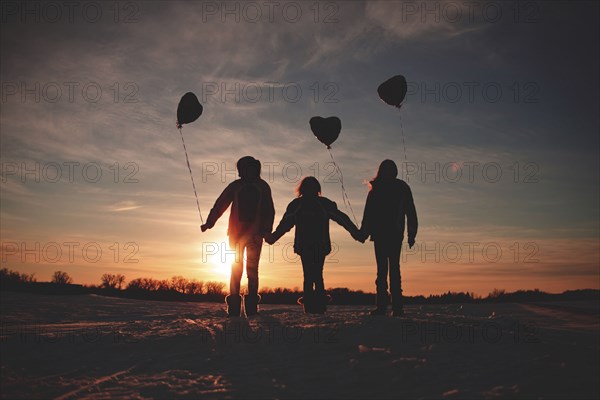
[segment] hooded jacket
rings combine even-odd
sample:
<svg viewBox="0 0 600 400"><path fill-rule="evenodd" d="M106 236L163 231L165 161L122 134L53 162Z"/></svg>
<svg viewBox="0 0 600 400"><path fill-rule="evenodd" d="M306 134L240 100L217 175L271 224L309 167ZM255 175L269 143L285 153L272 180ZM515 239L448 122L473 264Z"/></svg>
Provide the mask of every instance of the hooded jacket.
<svg viewBox="0 0 600 400"><path fill-rule="evenodd" d="M228 234L232 243L243 236L248 235L258 235L263 236L267 233L271 232L273 226L275 211L270 187L267 182L260 178L254 179L238 179L228 185L216 201L207 218L207 225L212 228L216 222L231 204L232 206L229 219Z"/></svg>

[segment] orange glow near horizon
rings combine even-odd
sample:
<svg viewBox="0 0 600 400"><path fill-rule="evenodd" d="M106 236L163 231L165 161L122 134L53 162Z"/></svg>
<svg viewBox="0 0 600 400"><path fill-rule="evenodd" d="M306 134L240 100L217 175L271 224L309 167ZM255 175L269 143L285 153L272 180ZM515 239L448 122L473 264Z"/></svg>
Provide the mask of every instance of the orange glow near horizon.
<svg viewBox="0 0 600 400"><path fill-rule="evenodd" d="M440 294L448 291L469 292L485 296L494 289L503 289L509 291L538 289L553 293L585 288L600 289L599 281L583 276L554 276L547 271L553 271L562 263L568 263L571 250L579 251L580 260L592 262L596 251L592 242L564 244L565 253L554 241L542 244L546 248L554 246L553 260L516 264L510 260L500 262L454 263L422 259L423 254L404 254L401 263L402 284L405 296ZM221 246L217 252L212 247L210 253L203 259L201 246L195 247L196 255L186 252L195 248L185 244L181 249L181 255L190 254L179 262L172 257L157 256L153 259L144 255L144 248L140 249L139 258L148 262L132 264L95 264L90 268L81 268L77 262L57 264L16 263L14 257L3 256L2 266L23 273L35 273L38 281L47 281L55 270L62 270L74 277L74 283L87 284L99 284L102 273L122 273L127 277L126 282L139 277L151 277L155 279L167 279L178 275L202 281L216 281L224 283L227 291L233 256L224 240L207 243ZM347 240L339 243L339 250L327 257L324 269L325 284L327 288L346 287L352 290L375 291L375 263L371 242L364 245ZM302 265L291 250L292 234L288 233L275 247L264 244L259 271L261 288L292 287L302 287ZM335 227L332 231L332 237L341 237L344 233ZM242 285L246 285L246 274L244 270ZM164 265L160 269L152 265Z"/></svg>
<svg viewBox="0 0 600 400"><path fill-rule="evenodd" d="M48 281L54 271L61 270L71 274L75 283L98 284L103 273L123 273L128 281L141 277L164 279L180 275L189 279L223 282L228 289L231 264L234 256L228 245L227 229L229 210L225 212L213 228L201 234L199 219L189 194L189 177L183 173L179 200L153 203L124 211L117 211L96 207L100 211L88 213L85 225L72 233L55 222L38 227L37 218L28 222L2 217L2 266L24 273L35 273L38 281ZM577 233L536 229L520 230L512 226L505 227L490 223L473 226L458 224L453 213L440 209L440 201L427 193L429 187L417 181L411 183L419 216L420 224L416 247L411 250L403 246L401 262L402 287L406 295L425 295L456 291L486 295L495 288L510 291L537 288L544 291L559 292L572 289L599 288L598 267L599 242L593 237L568 237ZM334 222L329 222L334 250L327 258L324 268L325 286L374 292L376 270L372 241L361 244L353 240L348 233ZM263 244L259 273L259 287L302 287L302 266L293 250L294 229L272 246ZM276 210L275 227L292 197L295 185L273 174L271 185ZM204 213L230 181L238 177L230 174L227 181L203 182L200 191ZM374 172L368 168L355 178L357 186L351 192L356 216L361 217L367 190L360 182ZM343 209L339 196L339 183L323 181L323 195L335 201ZM52 243L58 244L62 253L61 259L54 263ZM101 250L102 256L98 261L92 260L95 246ZM79 243L72 252L64 243ZM502 251L499 260L491 260L498 250ZM80 216L76 213L70 223L76 224ZM70 217L50 215L58 221ZM464 243L477 243L473 251ZM312 165L307 162L302 168L308 171ZM263 172L264 178L269 179L267 172ZM242 283L247 280L244 272Z"/></svg>

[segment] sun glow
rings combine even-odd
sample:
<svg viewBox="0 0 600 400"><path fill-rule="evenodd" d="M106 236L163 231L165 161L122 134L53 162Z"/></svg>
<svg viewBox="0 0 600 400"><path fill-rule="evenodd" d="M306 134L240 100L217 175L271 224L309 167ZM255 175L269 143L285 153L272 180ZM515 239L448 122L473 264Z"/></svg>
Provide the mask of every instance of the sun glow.
<svg viewBox="0 0 600 400"><path fill-rule="evenodd" d="M231 261L226 259L226 258L219 255L214 255L209 258L209 262L213 267L212 269L214 273L223 276L227 276L230 274L231 266Z"/></svg>

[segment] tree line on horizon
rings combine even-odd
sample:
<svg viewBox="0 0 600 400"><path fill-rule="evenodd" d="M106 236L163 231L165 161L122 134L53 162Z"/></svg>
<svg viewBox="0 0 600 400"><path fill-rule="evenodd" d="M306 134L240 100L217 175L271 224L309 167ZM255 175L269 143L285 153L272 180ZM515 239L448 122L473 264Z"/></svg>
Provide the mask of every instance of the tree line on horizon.
<svg viewBox="0 0 600 400"><path fill-rule="evenodd" d="M71 276L63 271L55 271L49 282L38 282L34 274L21 273L3 267L0 271L0 291L19 291L46 294L92 294L150 300L213 302L222 302L226 294L224 282L200 281L179 276L174 276L169 279L135 278L125 285L126 277L122 274L112 274L106 273L101 276L99 285L88 285L74 284ZM406 304L434 304L496 302L518 302L564 300L600 300L600 290L590 289L569 290L559 294L542 292L538 289L530 290L520 290L509 293L502 289L495 289L485 297L479 296L471 292L448 292L438 295L403 296ZM375 294L346 288L330 288L326 290L332 296L332 304L349 305L370 305L374 303ZM262 304L294 304L303 292L298 288L271 288L265 287L260 290Z"/></svg>

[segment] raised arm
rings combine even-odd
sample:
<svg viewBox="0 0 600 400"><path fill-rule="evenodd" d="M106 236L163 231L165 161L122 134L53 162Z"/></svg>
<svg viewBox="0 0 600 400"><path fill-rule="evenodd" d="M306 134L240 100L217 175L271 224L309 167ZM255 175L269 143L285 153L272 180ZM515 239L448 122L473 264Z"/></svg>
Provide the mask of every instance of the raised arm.
<svg viewBox="0 0 600 400"><path fill-rule="evenodd" d="M222 215L227 209L233 200L233 183L229 184L215 202L208 216L207 221L202 230L210 229L214 226L216 222Z"/></svg>
<svg viewBox="0 0 600 400"><path fill-rule="evenodd" d="M366 237L370 236L372 233L372 223L373 217L372 219L373 209L373 198L372 191L369 191L366 201L363 217L360 230L362 234Z"/></svg>
<svg viewBox="0 0 600 400"><path fill-rule="evenodd" d="M351 220L347 215L338 209L335 202L330 201L327 207L327 211L330 219L331 219L343 227L356 239L359 235L359 231L355 224Z"/></svg>

